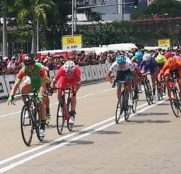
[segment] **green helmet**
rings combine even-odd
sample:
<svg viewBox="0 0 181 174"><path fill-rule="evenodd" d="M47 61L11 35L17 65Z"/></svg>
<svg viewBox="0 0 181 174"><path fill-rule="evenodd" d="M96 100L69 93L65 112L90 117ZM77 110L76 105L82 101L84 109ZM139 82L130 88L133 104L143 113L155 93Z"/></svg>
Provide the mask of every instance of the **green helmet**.
<svg viewBox="0 0 181 174"><path fill-rule="evenodd" d="M159 64L164 64L166 62L166 58L162 55L161 54L157 55L157 57L155 59L156 63Z"/></svg>

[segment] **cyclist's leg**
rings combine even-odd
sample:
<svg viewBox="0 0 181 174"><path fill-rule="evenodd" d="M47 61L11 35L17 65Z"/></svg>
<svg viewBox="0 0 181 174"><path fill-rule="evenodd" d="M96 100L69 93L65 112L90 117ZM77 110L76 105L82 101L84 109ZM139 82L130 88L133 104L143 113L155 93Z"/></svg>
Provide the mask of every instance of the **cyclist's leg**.
<svg viewBox="0 0 181 174"><path fill-rule="evenodd" d="M133 101L132 90L132 82L133 78L132 74L130 70L129 70L125 72L126 76L125 74L126 78L125 77L127 88L126 92L128 92L129 96L129 102L128 100L129 105L132 105Z"/></svg>
<svg viewBox="0 0 181 174"><path fill-rule="evenodd" d="M117 98L118 100L121 93L121 88L122 90L121 86L122 85L118 86L116 91L117 95Z"/></svg>
<svg viewBox="0 0 181 174"><path fill-rule="evenodd" d="M75 83L70 83L71 89L71 111L70 111L72 115L74 114L75 115L76 114L75 109L76 111L76 106L77 102L76 95L80 87L80 82L76 82L78 83L73 84Z"/></svg>
<svg viewBox="0 0 181 174"><path fill-rule="evenodd" d="M171 97L171 93L172 83L174 83L170 81L166 81L165 83L166 89L167 87L168 99L170 100L172 96ZM164 79L169 79L170 77L170 69L166 70L163 76L164 76Z"/></svg>
<svg viewBox="0 0 181 174"><path fill-rule="evenodd" d="M126 79L125 71L117 71L116 78L115 80L120 81L125 81ZM122 89L121 85L119 86L118 86L116 91L117 97L118 100L121 93Z"/></svg>
<svg viewBox="0 0 181 174"><path fill-rule="evenodd" d="M20 86L20 93L22 94L26 94L32 91L31 86L31 84L27 83L21 83ZM24 104L26 99L25 97L24 97L22 97Z"/></svg>
<svg viewBox="0 0 181 174"><path fill-rule="evenodd" d="M155 69L155 70L151 75L152 85L153 93L153 97L154 95L155 96L156 86L156 81L158 77L159 69ZM154 97L154 98L155 98L155 97Z"/></svg>
<svg viewBox="0 0 181 174"><path fill-rule="evenodd" d="M179 92L181 98L181 70L179 70L177 71L178 77L177 78L178 80Z"/></svg>

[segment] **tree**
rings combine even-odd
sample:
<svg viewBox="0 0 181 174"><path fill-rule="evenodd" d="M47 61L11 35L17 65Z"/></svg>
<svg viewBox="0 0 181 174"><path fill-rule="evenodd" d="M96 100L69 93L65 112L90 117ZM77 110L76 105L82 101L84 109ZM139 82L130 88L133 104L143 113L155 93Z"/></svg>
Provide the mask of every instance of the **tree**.
<svg viewBox="0 0 181 174"><path fill-rule="evenodd" d="M32 46L31 51L32 53L36 53L37 49L36 34L37 25L38 25L40 21L42 22L46 22L46 11L51 9L54 8L55 10L55 4L50 0L14 0L15 9L17 10L17 19L19 24L24 24L28 21L26 20L31 20L32 24ZM54 11L53 9L52 11Z"/></svg>
<svg viewBox="0 0 181 174"><path fill-rule="evenodd" d="M181 2L174 0L154 0L152 4L148 6L145 10L142 10L138 11L132 15L132 19L140 19L151 18L152 16L153 15L162 16L166 14L168 18L169 17L174 17L181 16Z"/></svg>

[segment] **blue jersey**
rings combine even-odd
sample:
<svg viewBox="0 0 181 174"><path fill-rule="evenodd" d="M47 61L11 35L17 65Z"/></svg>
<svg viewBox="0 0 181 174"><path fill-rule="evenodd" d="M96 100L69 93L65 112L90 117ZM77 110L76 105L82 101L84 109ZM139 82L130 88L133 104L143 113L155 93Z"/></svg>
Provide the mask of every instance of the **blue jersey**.
<svg viewBox="0 0 181 174"><path fill-rule="evenodd" d="M139 66L140 71L142 71L147 72L149 69L151 76L155 71L156 70L158 69L158 65L156 63L154 58L153 57L150 59L150 63L148 64L145 63L145 61L142 61Z"/></svg>

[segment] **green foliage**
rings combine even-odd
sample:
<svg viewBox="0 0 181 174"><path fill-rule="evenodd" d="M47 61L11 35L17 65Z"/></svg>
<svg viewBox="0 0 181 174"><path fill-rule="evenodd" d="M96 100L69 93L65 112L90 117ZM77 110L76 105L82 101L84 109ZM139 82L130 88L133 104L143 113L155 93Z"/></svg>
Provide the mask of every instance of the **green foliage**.
<svg viewBox="0 0 181 174"><path fill-rule="evenodd" d="M149 15L153 13L158 15L162 15L166 13L168 13L168 16L174 17L181 16L181 2L173 0L155 0L154 3L153 3L149 6L148 7L145 12L145 14Z"/></svg>
<svg viewBox="0 0 181 174"><path fill-rule="evenodd" d="M167 15L167 17L174 17L181 16L181 2L174 0L156 0L144 10L140 11L138 11L132 15L132 19L139 19L152 18L150 17L154 14L157 14L159 16Z"/></svg>

